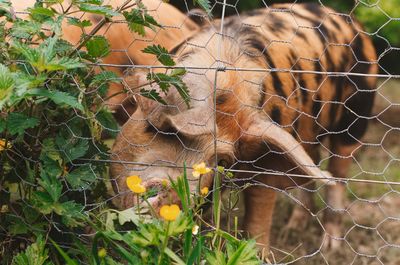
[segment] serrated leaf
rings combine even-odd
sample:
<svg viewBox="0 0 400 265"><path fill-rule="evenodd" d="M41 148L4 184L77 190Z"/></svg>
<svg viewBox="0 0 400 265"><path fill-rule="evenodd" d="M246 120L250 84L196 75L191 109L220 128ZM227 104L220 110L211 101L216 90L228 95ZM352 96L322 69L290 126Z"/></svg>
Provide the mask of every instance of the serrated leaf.
<svg viewBox="0 0 400 265"><path fill-rule="evenodd" d="M50 17L53 17L55 14L56 13L52 10L47 8L41 7L36 7L32 8L28 8L28 11L33 15L42 15Z"/></svg>
<svg viewBox="0 0 400 265"><path fill-rule="evenodd" d="M41 27L42 27L41 23L37 22L37 21L17 20L13 25L11 29L11 36L15 38L26 39L30 39L41 32Z"/></svg>
<svg viewBox="0 0 400 265"><path fill-rule="evenodd" d="M90 165L83 165L72 171L67 174L66 179L73 189L80 189L84 190L89 188L96 180L96 175L92 169Z"/></svg>
<svg viewBox="0 0 400 265"><path fill-rule="evenodd" d="M88 140L79 138L73 138L65 139L61 136L59 134L56 138L56 143L60 151L61 156L67 161L70 162L85 155L89 149L89 145Z"/></svg>
<svg viewBox="0 0 400 265"><path fill-rule="evenodd" d="M102 127L106 129L108 133L115 137L119 131L119 127L117 122L111 112L106 109L101 109L96 115L96 119L98 120Z"/></svg>
<svg viewBox="0 0 400 265"><path fill-rule="evenodd" d="M29 230L27 225L22 222L15 222L15 223L11 225L8 227L8 231L10 234L15 236L16 235L26 234Z"/></svg>
<svg viewBox="0 0 400 265"><path fill-rule="evenodd" d="M32 203L34 206L40 213L45 214L50 214L53 210L54 202L50 195L47 192L37 191L33 193L33 196Z"/></svg>
<svg viewBox="0 0 400 265"><path fill-rule="evenodd" d="M134 223L135 225L139 225L139 221L140 219L137 213L137 211L135 207L134 207L121 211L118 212L118 220L120 225L124 225L125 223L130 222Z"/></svg>
<svg viewBox="0 0 400 265"><path fill-rule="evenodd" d="M89 55L94 58L101 58L107 56L110 52L110 45L108 41L105 37L101 36L94 36L86 43L86 47Z"/></svg>
<svg viewBox="0 0 400 265"><path fill-rule="evenodd" d="M152 44L154 45L148 46L142 50L145 53L156 55L159 62L166 66L174 66L175 64L175 63L169 54L167 49L163 47L160 45L156 45Z"/></svg>
<svg viewBox="0 0 400 265"><path fill-rule="evenodd" d="M33 96L40 96L45 97L51 100L55 103L59 105L64 105L64 104L69 106L80 110L83 111L84 109L82 105L78 100L78 99L70 95L65 92L59 91L51 91L43 89L32 89L27 92L28 95Z"/></svg>
<svg viewBox="0 0 400 265"><path fill-rule="evenodd" d="M181 76L182 76L186 74L187 71L185 69L181 68L176 68L178 69L174 69L171 73L170 76L175 76L173 77L178 76L176 77Z"/></svg>
<svg viewBox="0 0 400 265"><path fill-rule="evenodd" d="M2 64L0 64L0 101L5 100L10 97L14 87L15 83L11 73L7 67Z"/></svg>
<svg viewBox="0 0 400 265"><path fill-rule="evenodd" d="M147 75L147 79L150 81L156 82L159 86L162 92L163 92L166 94L168 92L171 85L171 77L166 74L162 73L150 73Z"/></svg>
<svg viewBox="0 0 400 265"><path fill-rule="evenodd" d="M79 58L74 58L62 57L61 59L57 60L58 59L52 60L50 61L45 64L31 64L34 66L40 71L55 71L73 69L86 67L86 65L79 61Z"/></svg>
<svg viewBox="0 0 400 265"><path fill-rule="evenodd" d="M145 27L147 27L154 31L154 26L160 26L152 16L148 15L146 11L141 9L133 9L128 12L127 11L123 12L123 15L128 23L128 26L130 30L137 33L142 36L145 36Z"/></svg>
<svg viewBox="0 0 400 265"><path fill-rule="evenodd" d="M81 226L85 225L84 221L86 220L87 216L82 213L82 211L84 208L83 206L75 202L71 201L67 201L67 202L62 203L59 208L58 214L62 217L62 222L69 227L74 227Z"/></svg>
<svg viewBox="0 0 400 265"><path fill-rule="evenodd" d="M39 236L36 240L36 242L28 246L26 250L25 251L18 254L13 258L12 263L14 265L40 265L51 264L47 262L48 257L48 249L46 249L46 243L42 236Z"/></svg>
<svg viewBox="0 0 400 265"><path fill-rule="evenodd" d="M107 17L119 16L119 13L113 10L111 6L104 6L89 4L83 3L79 5L79 9L82 11L90 13L103 15Z"/></svg>
<svg viewBox="0 0 400 265"><path fill-rule="evenodd" d="M149 73L147 77L148 80L156 82L164 93L168 92L171 85L175 87L182 98L188 107L190 107L190 96L189 91L186 85L182 80L180 76L172 76L162 73Z"/></svg>
<svg viewBox="0 0 400 265"><path fill-rule="evenodd" d="M23 135L26 129L35 127L39 124L39 120L38 119L33 117L29 117L21 113L19 113L13 112L8 115L7 120L7 128L8 132L12 135Z"/></svg>
<svg viewBox="0 0 400 265"><path fill-rule="evenodd" d="M165 101L155 89L147 90L143 88L143 89L140 90L140 94L143 96L152 100L154 100L165 105L167 105L167 103Z"/></svg>
<svg viewBox="0 0 400 265"><path fill-rule="evenodd" d="M61 182L54 176L51 176L46 172L44 168L42 168L40 173L41 179L39 180L39 184L45 189L50 196L53 202L57 202L61 196L62 186Z"/></svg>
<svg viewBox="0 0 400 265"><path fill-rule="evenodd" d="M43 141L42 146L42 150L40 155L40 159L42 162L43 170L48 174L53 177L55 177L60 176L63 172L63 168L61 167L62 163L62 159L60 154L58 150L56 148L55 140L52 138L48 138Z"/></svg>
<svg viewBox="0 0 400 265"><path fill-rule="evenodd" d="M194 2L198 4L211 18L211 5L209 1L210 0L194 0Z"/></svg>
<svg viewBox="0 0 400 265"><path fill-rule="evenodd" d="M90 87L96 88L98 91L100 96L105 96L108 90L110 81L111 82L116 83L121 83L121 78L117 76L114 72L108 71L103 71L98 74L94 76L91 83L90 82Z"/></svg>
<svg viewBox="0 0 400 265"><path fill-rule="evenodd" d="M81 20L77 18L73 17L69 17L71 18L68 18L68 24L71 25L76 26L80 28L84 28L87 27L92 26L92 24L90 20Z"/></svg>
<svg viewBox="0 0 400 265"><path fill-rule="evenodd" d="M6 0L0 0L0 17L5 16L8 20L12 20L13 19L13 15L11 14L10 10L12 7L12 5L10 1Z"/></svg>
<svg viewBox="0 0 400 265"><path fill-rule="evenodd" d="M26 58L28 62L40 72L48 71L52 71L72 69L81 68L87 66L85 64L81 63L79 58L72 58L64 56L58 59L56 55L57 49L57 43L59 40L55 37L53 38L48 38L44 42L40 44L38 48L33 48L23 43L19 42L14 42L12 45L14 49Z"/></svg>

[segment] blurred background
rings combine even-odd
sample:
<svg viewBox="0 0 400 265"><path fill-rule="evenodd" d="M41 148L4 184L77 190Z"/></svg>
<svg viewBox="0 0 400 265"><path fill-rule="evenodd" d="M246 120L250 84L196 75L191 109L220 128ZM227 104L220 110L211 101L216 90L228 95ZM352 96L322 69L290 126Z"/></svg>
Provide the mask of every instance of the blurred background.
<svg viewBox="0 0 400 265"><path fill-rule="evenodd" d="M233 15L249 10L268 7L276 3L292 3L315 2L325 6L334 8L339 12L352 15L362 22L365 28L365 31L373 35L374 40L378 55L381 56L380 60L381 72L388 74L400 74L400 0L296 0L226 0L226 15ZM193 1L171 0L170 3L184 12L197 7L193 5ZM220 0L210 0L213 16L218 19L221 15L224 1Z"/></svg>

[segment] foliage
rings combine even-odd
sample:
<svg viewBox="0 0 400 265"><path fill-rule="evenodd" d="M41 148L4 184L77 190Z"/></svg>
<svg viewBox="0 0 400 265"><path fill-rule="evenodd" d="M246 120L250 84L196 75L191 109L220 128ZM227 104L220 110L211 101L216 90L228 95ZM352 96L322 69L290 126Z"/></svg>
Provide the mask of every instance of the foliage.
<svg viewBox="0 0 400 265"><path fill-rule="evenodd" d="M369 0L360 2L355 11L356 17L362 22L366 29L366 31L372 34L376 34L386 39L392 46L396 47L400 47L400 35L396 33L400 31L400 22L395 19L400 17L400 11L398 7L400 4L400 0L382 1L376 1Z"/></svg>
<svg viewBox="0 0 400 265"><path fill-rule="evenodd" d="M259 264L253 241L240 240L217 228L212 232L201 232L196 223L201 226L200 216L207 192L190 194L185 173L171 184L182 200L183 209L178 211L176 205L164 209L172 210L162 221L154 215L145 215L139 207L118 212L107 199L107 166L99 161L108 159L109 150L102 136L115 136L118 126L109 110L103 104L110 82L121 82L115 74L104 69L100 72L94 70L93 63L110 54L110 45L107 38L95 35L97 31L115 16L124 17L131 30L143 36L146 28L153 30L160 25L149 15L139 0L115 9L99 0L86 0L72 1L71 7L58 11L54 7L63 1L53 0L38 3L28 10L29 15L26 19L16 18L11 11L11 4L5 0L0 0L0 16L2 20L0 35L0 177L0 226L5 233L0 234L0 264L33 265L66 264L172 264L196 264L218 260L225 264ZM172 87L178 90L184 101L189 105L188 89L182 80L184 68L149 74L148 81L157 83L165 94ZM63 39L63 21L82 30L81 42L75 46ZM164 47L152 45L143 51L155 55L162 65L169 67L176 65ZM87 29L93 22L70 16L77 10L103 16L99 23L86 35ZM141 90L162 103L163 99L158 92ZM153 191L142 190L142 198L146 201ZM203 8L209 8L208 1L197 1ZM94 232L95 237L87 237L88 229ZM130 11L125 10L126 5L131 7Z"/></svg>

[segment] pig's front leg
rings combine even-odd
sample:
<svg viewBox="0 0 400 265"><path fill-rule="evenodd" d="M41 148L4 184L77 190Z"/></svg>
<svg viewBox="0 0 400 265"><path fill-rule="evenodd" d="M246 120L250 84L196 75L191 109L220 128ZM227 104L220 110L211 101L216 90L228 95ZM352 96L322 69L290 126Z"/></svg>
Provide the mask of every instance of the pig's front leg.
<svg viewBox="0 0 400 265"><path fill-rule="evenodd" d="M256 239L258 245L260 249L264 254L268 254L269 250L269 244L270 230L272 222L272 216L274 209L276 198L276 192L273 190L268 188L257 186L247 188L244 192L245 198L245 209L244 228L246 232L248 232L251 237Z"/></svg>

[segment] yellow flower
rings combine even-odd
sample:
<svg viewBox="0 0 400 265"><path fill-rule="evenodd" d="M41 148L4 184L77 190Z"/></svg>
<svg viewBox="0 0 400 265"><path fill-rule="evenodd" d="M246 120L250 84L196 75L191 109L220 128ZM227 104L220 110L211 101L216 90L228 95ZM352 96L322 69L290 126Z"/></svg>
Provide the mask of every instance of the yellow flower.
<svg viewBox="0 0 400 265"><path fill-rule="evenodd" d="M162 179L161 183L164 188L168 187L169 183L168 180L164 179Z"/></svg>
<svg viewBox="0 0 400 265"><path fill-rule="evenodd" d="M11 147L11 143L9 142L8 141L6 146L6 140L4 139L0 139L0 152L6 149L12 148Z"/></svg>
<svg viewBox="0 0 400 265"><path fill-rule="evenodd" d="M206 196L209 192L209 191L208 187L204 187L200 190L200 194L204 196Z"/></svg>
<svg viewBox="0 0 400 265"><path fill-rule="evenodd" d="M174 204L170 205L163 205L160 210L160 215L164 220L169 221L173 221L177 218L180 213L180 209L178 205Z"/></svg>
<svg viewBox="0 0 400 265"><path fill-rule="evenodd" d="M102 258L106 257L107 253L106 249L102 248L98 251L98 255L101 259Z"/></svg>
<svg viewBox="0 0 400 265"><path fill-rule="evenodd" d="M207 173L211 172L211 169L207 167L206 166L204 162L201 162L201 163L193 165L193 171L192 173L193 177L198 178L202 175Z"/></svg>
<svg viewBox="0 0 400 265"><path fill-rule="evenodd" d="M132 175L134 176L129 176L126 180L127 185L130 190L135 193L140 194L146 192L146 188L141 184L142 181L140 177L136 175Z"/></svg>
<svg viewBox="0 0 400 265"><path fill-rule="evenodd" d="M192 230L192 234L195 235L197 235L199 231L199 227L200 226L196 225L194 226L193 226Z"/></svg>

